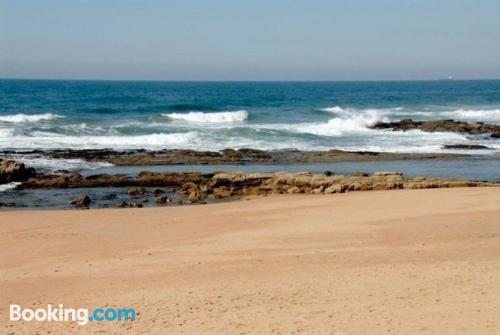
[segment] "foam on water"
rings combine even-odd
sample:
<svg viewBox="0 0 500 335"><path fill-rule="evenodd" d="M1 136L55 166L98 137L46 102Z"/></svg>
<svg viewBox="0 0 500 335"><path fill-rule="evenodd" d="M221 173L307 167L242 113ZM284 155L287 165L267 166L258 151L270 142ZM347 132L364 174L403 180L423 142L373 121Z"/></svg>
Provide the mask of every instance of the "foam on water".
<svg viewBox="0 0 500 335"><path fill-rule="evenodd" d="M13 138L6 138L0 137L0 147L10 149L58 149L62 148L85 149L98 149L102 148L123 149L156 149L186 147L197 142L197 136L196 132L177 133L167 134L162 133L145 135L131 136L67 136L44 132L35 132L30 136L17 136Z"/></svg>
<svg viewBox="0 0 500 335"><path fill-rule="evenodd" d="M248 112L244 110L237 111L221 112L209 113L199 112L179 113L161 114L171 120L178 120L190 122L203 123L227 123L242 122L248 119Z"/></svg>
<svg viewBox="0 0 500 335"><path fill-rule="evenodd" d="M342 136L348 134L358 134L370 132L374 132L369 127L381 121L387 121L389 120L383 113L378 110L368 110L360 112L342 110L343 115L329 120L327 123L309 124L297 125L292 128L299 132L307 133L324 136Z"/></svg>
<svg viewBox="0 0 500 335"><path fill-rule="evenodd" d="M500 109L484 110L473 110L459 109L454 111L448 112L442 112L441 114L450 118L455 118L460 120L471 121L479 121L499 123L500 121Z"/></svg>
<svg viewBox="0 0 500 335"><path fill-rule="evenodd" d="M59 115L51 113L37 114L30 115L21 113L20 114L8 115L1 115L0 118L0 122L17 123L33 122L46 121L53 120L59 118L64 118L64 116Z"/></svg>
<svg viewBox="0 0 500 335"><path fill-rule="evenodd" d="M14 189L22 183L19 182L10 182L12 183L2 184L0 186L0 192L3 192Z"/></svg>

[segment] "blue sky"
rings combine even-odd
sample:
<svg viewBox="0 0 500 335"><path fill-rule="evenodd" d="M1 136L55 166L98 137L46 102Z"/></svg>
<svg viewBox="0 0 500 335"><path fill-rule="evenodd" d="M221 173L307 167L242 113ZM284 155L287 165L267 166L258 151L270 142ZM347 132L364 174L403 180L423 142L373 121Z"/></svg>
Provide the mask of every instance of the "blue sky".
<svg viewBox="0 0 500 335"><path fill-rule="evenodd" d="M0 77L17 78L131 79L174 80L329 80L434 79L452 76L456 78L500 78L500 1L496 0L264 0L114 0L0 0Z"/></svg>

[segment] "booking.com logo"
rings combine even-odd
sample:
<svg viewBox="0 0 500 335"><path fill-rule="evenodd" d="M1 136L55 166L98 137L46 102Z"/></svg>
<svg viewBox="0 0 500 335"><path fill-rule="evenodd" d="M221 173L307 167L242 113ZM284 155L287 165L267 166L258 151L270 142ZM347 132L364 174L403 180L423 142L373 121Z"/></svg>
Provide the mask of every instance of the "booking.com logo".
<svg viewBox="0 0 500 335"><path fill-rule="evenodd" d="M39 308L35 309L27 308L23 308L19 305L15 304L10 304L10 312L9 316L11 321L34 321L73 321L80 325L85 325L90 321L134 321L136 318L135 308L95 308L91 314L87 308L80 308L76 309L72 308L66 308L60 303L56 309L49 303L46 308Z"/></svg>

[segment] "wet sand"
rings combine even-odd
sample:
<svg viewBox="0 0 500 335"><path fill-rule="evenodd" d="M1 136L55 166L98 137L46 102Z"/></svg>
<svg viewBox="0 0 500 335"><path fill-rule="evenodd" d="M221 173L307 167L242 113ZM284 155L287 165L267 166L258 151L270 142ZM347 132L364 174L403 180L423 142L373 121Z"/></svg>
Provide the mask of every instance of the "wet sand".
<svg viewBox="0 0 500 335"><path fill-rule="evenodd" d="M294 333L373 334L493 334L500 333L500 187L418 190L376 191L328 195L292 195L261 197L228 203L168 208L0 212L0 313L1 333L11 334L58 333L90 334L290 334ZM133 322L93 322L83 327L69 322L7 322L9 302L32 308L61 303L69 307L135 307L139 318Z"/></svg>

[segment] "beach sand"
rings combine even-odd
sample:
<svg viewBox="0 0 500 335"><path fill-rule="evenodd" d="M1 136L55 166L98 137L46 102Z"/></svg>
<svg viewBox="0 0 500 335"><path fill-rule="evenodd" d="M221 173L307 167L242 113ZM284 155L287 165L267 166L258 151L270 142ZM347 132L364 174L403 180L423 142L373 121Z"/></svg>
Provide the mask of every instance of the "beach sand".
<svg viewBox="0 0 500 335"><path fill-rule="evenodd" d="M131 209L0 212L0 334L101 334L406 334L500 334L500 187L359 192L331 195L294 195L261 197L221 204L147 209ZM68 307L134 307L139 315L135 322L92 322L82 327L70 322L7 322L9 302L33 308L62 303Z"/></svg>

